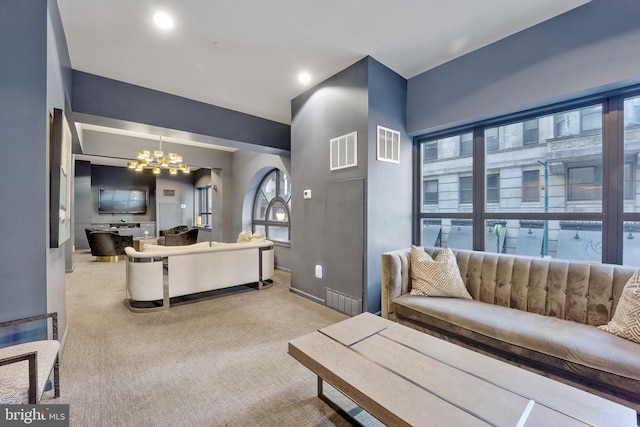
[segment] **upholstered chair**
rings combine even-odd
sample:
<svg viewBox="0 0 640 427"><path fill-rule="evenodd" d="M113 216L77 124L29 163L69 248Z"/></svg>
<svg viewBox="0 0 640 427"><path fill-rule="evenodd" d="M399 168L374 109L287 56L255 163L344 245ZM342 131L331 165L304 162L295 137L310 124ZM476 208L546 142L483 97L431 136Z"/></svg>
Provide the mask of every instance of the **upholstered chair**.
<svg viewBox="0 0 640 427"><path fill-rule="evenodd" d="M180 225L164 230L159 230L159 236L164 236L170 234L174 234L181 233L185 232L189 230L189 227L186 225Z"/></svg>
<svg viewBox="0 0 640 427"><path fill-rule="evenodd" d="M164 234L164 246L180 246L189 245L197 243L198 233L198 229L194 228L184 232L169 234Z"/></svg>
<svg viewBox="0 0 640 427"><path fill-rule="evenodd" d="M89 245L91 249L91 254L96 257L96 261L103 262L115 262L124 259L125 255L124 247L133 246L133 236L128 236L120 235L116 232L96 230L98 231L89 231L86 229Z"/></svg>

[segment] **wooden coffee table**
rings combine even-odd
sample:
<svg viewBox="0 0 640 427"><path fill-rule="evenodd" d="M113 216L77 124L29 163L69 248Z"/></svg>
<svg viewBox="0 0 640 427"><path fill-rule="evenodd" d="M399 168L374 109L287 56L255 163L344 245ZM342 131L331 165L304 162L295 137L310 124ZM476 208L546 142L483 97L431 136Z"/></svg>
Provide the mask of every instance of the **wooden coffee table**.
<svg viewBox="0 0 640 427"><path fill-rule="evenodd" d="M322 384L326 381L366 411L387 425L398 426L424 426L435 425L458 426L492 425L499 426L591 426L613 427L636 426L636 412L631 409L575 388L461 347L368 313L364 313L289 342L288 353L318 376L318 396L353 424L359 424L323 393Z"/></svg>

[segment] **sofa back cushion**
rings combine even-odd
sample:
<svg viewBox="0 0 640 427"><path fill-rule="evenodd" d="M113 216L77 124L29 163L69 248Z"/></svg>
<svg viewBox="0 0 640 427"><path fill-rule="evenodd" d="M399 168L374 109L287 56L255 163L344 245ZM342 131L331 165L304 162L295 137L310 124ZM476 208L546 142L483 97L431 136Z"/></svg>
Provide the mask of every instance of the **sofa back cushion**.
<svg viewBox="0 0 640 427"><path fill-rule="evenodd" d="M623 266L520 256L487 252L451 249L456 256L457 264L466 287L473 299L496 305L518 309L595 326L606 324L612 317L625 285L637 269ZM424 249L432 258L437 256L443 248L425 247Z"/></svg>

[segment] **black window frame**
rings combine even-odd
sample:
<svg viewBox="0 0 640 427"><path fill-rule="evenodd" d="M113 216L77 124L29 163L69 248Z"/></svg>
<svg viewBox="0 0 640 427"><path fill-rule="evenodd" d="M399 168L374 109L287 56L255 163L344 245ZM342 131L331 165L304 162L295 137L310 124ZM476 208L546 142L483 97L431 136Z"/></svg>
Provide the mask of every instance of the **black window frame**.
<svg viewBox="0 0 640 427"><path fill-rule="evenodd" d="M291 207L290 209L291 194L285 199L282 195L282 190L281 185L283 173L287 177L289 176L278 168L274 168L265 174L257 188L254 197L252 209L252 232L256 232L256 226L263 226L268 240L271 237L269 231L270 227L282 228L286 228L288 237L285 243L291 242ZM275 183L275 196L269 199L262 190L263 184L273 176L271 175L275 175L274 181ZM267 206L264 213L265 218L256 218L256 204L258 203L261 193L267 202ZM270 219L276 208L281 208L284 210L285 220L278 220ZM271 238L273 240L282 241L282 240Z"/></svg>
<svg viewBox="0 0 640 427"><path fill-rule="evenodd" d="M419 204L414 204L414 215L412 241L418 244L422 230L421 225L423 221L447 219L458 220L471 220L474 226L472 246L474 250L483 251L485 246L484 227L485 221L497 218L495 213L487 212L485 200L485 144L483 134L484 128L506 125L547 115L554 115L553 139L569 134L558 135L558 117L568 118L568 112L588 107L597 103L602 104L602 207L600 212L562 212L510 213L506 212L498 214L499 218L526 221L554 220L563 221L598 221L602 223L602 263L622 264L623 256L623 243L620 237L623 232L623 224L630 222L640 222L640 212L624 212L624 168L619 166L624 165L624 98L640 96L640 84L607 92L600 93L521 111L510 114L414 137L415 152L420 152L420 144L429 141L441 139L471 130L473 134L473 199L472 212L425 212ZM413 164L414 174L414 192L419 196L423 179L421 162L415 160Z"/></svg>
<svg viewBox="0 0 640 427"><path fill-rule="evenodd" d="M196 215L200 217L200 222L199 227L207 228L211 228L212 224L212 184L209 184L196 188L196 198L197 202L196 211Z"/></svg>

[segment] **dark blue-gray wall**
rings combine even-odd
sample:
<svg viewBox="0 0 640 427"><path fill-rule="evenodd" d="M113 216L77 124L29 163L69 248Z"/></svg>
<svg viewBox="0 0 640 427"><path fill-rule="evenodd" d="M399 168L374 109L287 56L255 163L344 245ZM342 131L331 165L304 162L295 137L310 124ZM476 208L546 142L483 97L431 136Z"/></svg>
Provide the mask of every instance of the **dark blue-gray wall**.
<svg viewBox="0 0 640 427"><path fill-rule="evenodd" d="M5 158L14 159L0 168L1 208L3 242L0 246L0 321L52 311L60 311L61 335L66 331L64 296L65 247L49 249L48 225L49 199L49 116L55 108L64 108L66 97L70 90L70 64L56 2L52 0L2 0L0 18L0 146ZM17 335L0 338L5 342L11 342L34 328L30 325L9 332ZM40 327L36 335L43 336L44 332Z"/></svg>
<svg viewBox="0 0 640 427"><path fill-rule="evenodd" d="M333 206L327 206L327 196L331 183L350 180L365 180L367 169L368 110L367 76L368 62L365 58L292 100L291 151L292 180L294 187L292 199L292 232L291 289L320 302L324 302L327 287L343 292L353 298L363 298L364 251L364 241L352 242L349 246L359 245L359 250L347 250L341 241L336 241L329 245L325 242L327 233L348 236L353 230L349 227L359 227L363 235L364 223L342 223L326 214ZM331 172L329 168L329 140L356 131L358 135L358 166ZM351 264L349 271L335 271L341 266L327 265L327 256L343 259ZM315 279L314 269L317 264L324 267L325 279ZM311 190L312 199L303 199L303 192L307 189ZM331 276L343 278L338 282L333 282ZM353 216L359 216L362 212L353 212Z"/></svg>
<svg viewBox="0 0 640 427"><path fill-rule="evenodd" d="M381 254L388 251L409 247L411 243L412 213L412 143L405 130L406 116L407 80L373 59L369 57L369 124L367 198L367 275L366 279L367 289L367 310L374 313L381 310ZM400 132L400 164L377 161L377 129L378 125Z"/></svg>
<svg viewBox="0 0 640 427"><path fill-rule="evenodd" d="M580 7L412 78L408 82L408 112L407 129L410 134L415 134L442 129L500 115L640 82L640 56L637 51L640 44L640 3L636 0L594 0Z"/></svg>
<svg viewBox="0 0 640 427"><path fill-rule="evenodd" d="M249 144L290 151L290 134L288 125L208 104L83 72L73 70L73 109L75 113L156 126L236 141Z"/></svg>
<svg viewBox="0 0 640 427"><path fill-rule="evenodd" d="M292 199L292 267L291 286L294 291L321 302L326 298L326 287L350 297L363 299L362 310L376 312L380 310L380 257L382 252L409 246L411 238L411 143L405 131L406 101L406 80L371 57L366 57L293 100L292 105L292 171L295 188ZM354 131L358 133L358 166L334 171L329 170L329 140ZM376 160L376 128L378 124L401 132L401 165ZM314 277L315 265L324 266L324 276L321 280ZM303 199L304 189L311 189L312 199Z"/></svg>

